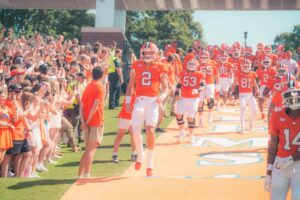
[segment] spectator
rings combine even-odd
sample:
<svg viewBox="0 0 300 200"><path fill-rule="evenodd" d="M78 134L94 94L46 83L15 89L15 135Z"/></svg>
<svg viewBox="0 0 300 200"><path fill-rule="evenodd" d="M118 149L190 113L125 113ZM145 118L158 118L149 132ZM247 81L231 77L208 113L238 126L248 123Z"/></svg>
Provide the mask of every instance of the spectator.
<svg viewBox="0 0 300 200"><path fill-rule="evenodd" d="M78 173L78 178L85 177L90 177L91 170L91 166L93 161L94 155L97 149L97 146L102 143L103 135L103 126L104 124L103 119L104 93L102 83L103 73L100 67L95 67L92 72L93 81L88 85L83 93L81 102L80 113L80 117L82 126L84 133L84 138L86 146L84 154L82 156Z"/></svg>
<svg viewBox="0 0 300 200"><path fill-rule="evenodd" d="M285 59L281 61L281 63L287 65L288 69L288 73L292 74L293 75L298 78L299 74L299 67L297 63L292 57L292 53L293 52L289 51L286 53L286 57Z"/></svg>
<svg viewBox="0 0 300 200"><path fill-rule="evenodd" d="M123 82L122 63L121 58L122 54L122 50L120 49L116 49L115 54L115 56L111 58L108 69L108 78L110 86L109 89L109 109L114 109L118 107L119 105L120 94L121 90L121 86L123 83Z"/></svg>

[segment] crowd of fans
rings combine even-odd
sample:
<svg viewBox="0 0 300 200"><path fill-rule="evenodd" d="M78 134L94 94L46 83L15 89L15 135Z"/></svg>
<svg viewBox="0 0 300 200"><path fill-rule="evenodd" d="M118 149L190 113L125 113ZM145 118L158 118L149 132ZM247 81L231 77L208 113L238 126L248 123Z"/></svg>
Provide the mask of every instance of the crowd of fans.
<svg viewBox="0 0 300 200"><path fill-rule="evenodd" d="M86 86L92 79L92 69L97 66L103 70L105 76L103 83L107 101L109 96L108 83L108 69L110 64L114 64L115 53L118 55L123 52L115 47L118 45L114 42L107 48L98 42L92 45L80 45L76 38L66 40L61 34L55 38L51 36L43 36L37 32L32 38L27 38L23 36L16 37L12 29L2 29L0 32L0 86L1 106L0 110L1 114L0 123L0 155L1 177L39 177L36 171L43 172L47 172L48 170L45 164L54 164L58 162L54 159L61 158L60 149L58 145L60 138L65 138L68 146L75 152L80 150L76 142L81 142L81 128L79 114L81 97ZM118 63L118 67L122 66L119 58Z"/></svg>

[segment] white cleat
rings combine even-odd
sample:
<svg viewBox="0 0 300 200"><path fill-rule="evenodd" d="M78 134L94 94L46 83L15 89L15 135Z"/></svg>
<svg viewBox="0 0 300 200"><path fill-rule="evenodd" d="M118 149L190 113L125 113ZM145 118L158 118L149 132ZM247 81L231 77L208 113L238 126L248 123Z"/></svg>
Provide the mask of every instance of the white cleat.
<svg viewBox="0 0 300 200"><path fill-rule="evenodd" d="M184 130L180 130L180 132L178 136L178 142L180 142L184 139L185 135L186 135Z"/></svg>

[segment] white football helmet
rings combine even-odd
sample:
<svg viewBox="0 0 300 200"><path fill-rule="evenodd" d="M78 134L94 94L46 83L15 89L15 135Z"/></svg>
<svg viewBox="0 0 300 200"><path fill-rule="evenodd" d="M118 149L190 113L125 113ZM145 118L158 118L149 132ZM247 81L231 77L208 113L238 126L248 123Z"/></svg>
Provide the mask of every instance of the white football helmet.
<svg viewBox="0 0 300 200"><path fill-rule="evenodd" d="M199 65L198 61L196 59L192 59L188 61L187 64L187 70L190 71L196 71L196 70Z"/></svg>
<svg viewBox="0 0 300 200"><path fill-rule="evenodd" d="M300 108L300 91L299 82L297 82L294 80L293 80L288 83L288 89L287 91L282 93L283 100L283 104L284 106L289 108L293 110L296 110Z"/></svg>

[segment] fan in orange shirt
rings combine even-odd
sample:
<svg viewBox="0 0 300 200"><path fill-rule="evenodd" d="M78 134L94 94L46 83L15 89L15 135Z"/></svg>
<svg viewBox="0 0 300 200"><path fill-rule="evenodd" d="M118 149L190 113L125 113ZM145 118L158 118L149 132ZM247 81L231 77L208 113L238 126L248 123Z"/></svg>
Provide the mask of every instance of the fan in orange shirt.
<svg viewBox="0 0 300 200"><path fill-rule="evenodd" d="M178 141L181 141L185 137L184 124L184 115L187 114L187 120L190 136L190 143L192 144L196 142L194 136L193 131L195 127L195 115L196 115L199 102L199 96L200 90L204 85L205 79L205 75L201 72L195 70L199 64L196 59L192 59L187 62L187 71L181 72L179 79L176 89L175 95L178 101L176 112L176 118L180 131L178 138Z"/></svg>
<svg viewBox="0 0 300 200"><path fill-rule="evenodd" d="M251 66L252 64L250 60L246 59L244 59L244 60L241 64L241 70L236 76L234 81L233 86L237 86L237 82L239 84L240 102L241 118L240 116L241 126L241 130L240 128L241 133L244 133L245 127L245 121L246 107L248 103L250 104L252 115L250 119L250 130L252 129L253 125L253 121L255 120L257 111L257 106L255 98L253 95L253 90L254 88L256 95L258 92L258 87L256 81L256 73L252 71L251 70ZM233 90L231 90L231 95L233 92Z"/></svg>
<svg viewBox="0 0 300 200"><path fill-rule="evenodd" d="M6 150L12 147L13 146L11 133L14 128L14 127L12 124L13 113L12 112L9 107L5 106L4 103L6 96L4 92L5 91L0 90L0 167L6 151Z"/></svg>
<svg viewBox="0 0 300 200"><path fill-rule="evenodd" d="M198 109L199 113L199 117L200 127L204 127L203 113L204 109L204 102L206 98L207 100L208 114L208 123L212 123L213 119L212 110L214 106L215 90L216 90L215 83L215 82L219 83L219 74L218 72L214 61L209 60L209 52L207 51L203 51L200 57L200 61L199 70L200 71L205 75L206 88L201 92L200 96L200 100Z"/></svg>
<svg viewBox="0 0 300 200"><path fill-rule="evenodd" d="M126 98L126 107L128 112L131 110L130 105L130 97L135 86L136 94L136 102L132 114L132 124L134 140L136 145L137 153L137 161L135 164L135 169L140 170L144 155L143 144L143 139L141 133L142 128L146 125L147 143L147 168L146 172L147 176L153 176L153 155L155 143L155 128L158 122L159 106L169 93L167 79L167 74L168 70L165 64L157 62L157 58L159 50L155 44L151 42L145 42L141 48L141 60L136 61L133 63L130 75L130 80L127 87ZM159 95L160 85L162 93Z"/></svg>

